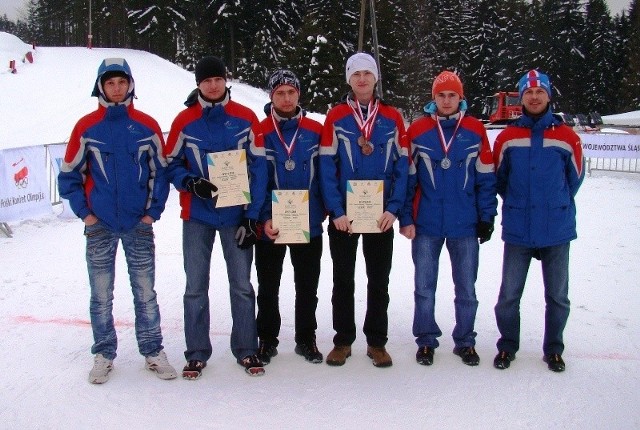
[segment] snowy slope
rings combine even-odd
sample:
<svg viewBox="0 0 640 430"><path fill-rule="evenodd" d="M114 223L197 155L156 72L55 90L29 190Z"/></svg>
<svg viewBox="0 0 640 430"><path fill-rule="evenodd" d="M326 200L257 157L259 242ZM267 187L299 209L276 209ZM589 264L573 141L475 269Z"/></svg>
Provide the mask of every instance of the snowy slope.
<svg viewBox="0 0 640 430"><path fill-rule="evenodd" d="M228 285L219 245L214 248L211 291L213 356L200 381L161 381L145 369L134 339L132 299L123 256L118 258L114 311L120 343L112 377L104 386L91 386L86 379L92 363L83 227L79 220L49 217L12 224L14 238L0 237L0 367L2 371L0 397L0 429L54 429L125 428L136 429L303 428L324 429L451 428L640 429L640 329L640 245L640 175L596 173L586 179L577 199L579 239L572 243L570 293L572 312L565 334L567 371L559 375L548 371L541 359L544 303L539 263L533 262L523 300L521 351L510 369L500 372L491 366L497 335L493 311L500 283L502 245L498 218L493 239L481 247L481 267L478 282L477 349L482 360L477 368L466 367L452 354L453 292L447 253L442 254L436 316L444 334L432 367L419 366L414 359L416 346L411 331L413 308L413 271L409 241L397 233L390 289L388 349L395 362L389 369L374 368L365 354L366 346L361 330L366 300L363 259L357 261L356 316L359 331L352 358L341 368L306 363L294 353L292 270L285 264L281 295L282 326L280 352L261 378L249 378L235 362L229 349L230 318ZM0 73L0 148L65 140L78 117L95 108L96 100L89 97L99 62L106 56L124 56L131 63L137 83L137 106L155 116L166 130L194 83L192 75L148 53L128 50L38 47L34 64L19 64L18 74ZM183 277L178 195L172 190L165 214L156 224L157 288L167 355L176 368L182 368L184 344L182 313ZM318 344L325 356L332 346L331 300L331 261L325 236L318 310ZM232 96L260 113L267 98L266 93L233 82ZM0 33L0 53L4 56L6 36Z"/></svg>

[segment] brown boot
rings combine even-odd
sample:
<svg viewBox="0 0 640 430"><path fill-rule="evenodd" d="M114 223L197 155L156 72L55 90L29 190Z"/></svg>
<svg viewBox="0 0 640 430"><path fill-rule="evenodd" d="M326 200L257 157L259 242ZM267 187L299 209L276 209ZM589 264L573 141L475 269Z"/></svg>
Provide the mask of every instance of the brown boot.
<svg viewBox="0 0 640 430"><path fill-rule="evenodd" d="M374 366L379 367L388 367L392 366L392 360L390 356L386 351L385 347L379 347L367 346L367 356L371 358Z"/></svg>
<svg viewBox="0 0 640 430"><path fill-rule="evenodd" d="M351 356L351 347L348 345L336 345L331 351L328 355L326 359L327 364L333 366L341 366L345 364L347 358Z"/></svg>

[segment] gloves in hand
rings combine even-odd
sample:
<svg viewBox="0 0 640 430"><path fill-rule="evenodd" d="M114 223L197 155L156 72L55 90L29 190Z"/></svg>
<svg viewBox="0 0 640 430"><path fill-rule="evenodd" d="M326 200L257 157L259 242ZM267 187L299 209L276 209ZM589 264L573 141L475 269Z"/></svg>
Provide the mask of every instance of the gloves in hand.
<svg viewBox="0 0 640 430"><path fill-rule="evenodd" d="M476 227L476 234L479 240L480 244L489 241L494 230L494 226L493 223L484 221L479 221Z"/></svg>
<svg viewBox="0 0 640 430"><path fill-rule="evenodd" d="M244 218L242 223L239 227L236 233L235 238L237 242L238 247L242 249L248 249L256 243L257 239L257 223L254 219Z"/></svg>
<svg viewBox="0 0 640 430"><path fill-rule="evenodd" d="M198 197L202 199L213 199L217 194L218 188L214 184L203 178L192 177L187 180L185 184L185 188L190 192L194 194Z"/></svg>

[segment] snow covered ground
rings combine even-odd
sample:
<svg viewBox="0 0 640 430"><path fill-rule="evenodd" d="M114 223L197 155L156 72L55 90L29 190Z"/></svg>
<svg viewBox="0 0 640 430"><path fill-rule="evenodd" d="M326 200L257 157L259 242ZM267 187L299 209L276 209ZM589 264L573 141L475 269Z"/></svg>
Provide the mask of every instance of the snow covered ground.
<svg viewBox="0 0 640 430"><path fill-rule="evenodd" d="M522 303L522 347L510 369L501 372L492 367L497 332L493 311L499 288L502 256L499 221L492 240L481 246L481 268L476 290L480 304L476 324L480 367L465 367L452 353L453 291L447 252L442 254L436 316L444 334L432 367L422 367L413 360L416 348L411 331L413 308L413 271L409 241L397 233L390 289L388 349L395 364L386 370L373 367L365 354L366 346L361 330L366 300L363 260L357 262L356 310L359 332L353 355L342 368L307 363L293 352L293 274L286 265L281 292L282 327L280 352L260 378L249 378L235 362L229 349L230 319L228 285L219 245L214 248L211 291L213 356L200 381L161 381L145 369L134 339L133 306L123 255L118 258L114 311L120 343L115 368L107 385L95 386L87 383L92 339L88 316L88 288L81 221L52 216L11 224L14 238L0 237L0 369L4 369L0 384L0 427L10 429L162 428L261 428L550 428L621 429L640 428L640 313L640 175L597 172L586 178L577 198L579 239L572 243L570 291L572 311L565 334L567 371L552 374L541 360L544 302L539 264L533 263ZM34 64L19 64L18 74L0 73L0 149L66 140L75 121L97 105L89 96L99 63L104 57L123 56L130 62L137 83L138 107L156 117L165 131L194 84L193 75L150 54L125 49L37 48ZM164 216L156 224L157 288L167 355L176 368L184 366L182 295L184 288L181 248L181 224L176 191L172 191ZM319 349L326 355L332 346L331 306L331 263L326 236L317 312ZM268 97L261 91L233 82L232 98L251 106L259 115ZM4 61L8 36L0 32L0 61Z"/></svg>

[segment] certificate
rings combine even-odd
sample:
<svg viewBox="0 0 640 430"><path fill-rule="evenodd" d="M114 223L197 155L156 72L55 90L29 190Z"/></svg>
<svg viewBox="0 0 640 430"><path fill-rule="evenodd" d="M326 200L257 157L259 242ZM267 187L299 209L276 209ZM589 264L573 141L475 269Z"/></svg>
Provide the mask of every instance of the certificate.
<svg viewBox="0 0 640 430"><path fill-rule="evenodd" d="M357 233L382 233L377 223L383 213L383 198L384 182L380 180L349 180L347 184L347 215L351 225L352 232Z"/></svg>
<svg viewBox="0 0 640 430"><path fill-rule="evenodd" d="M279 230L279 234L274 242L279 244L290 243L310 243L309 210L309 190L272 190L272 227Z"/></svg>
<svg viewBox="0 0 640 430"><path fill-rule="evenodd" d="M218 187L218 193L216 207L227 207L247 204L251 202L247 170L246 153L244 149L239 150L225 151L207 154L209 180Z"/></svg>

